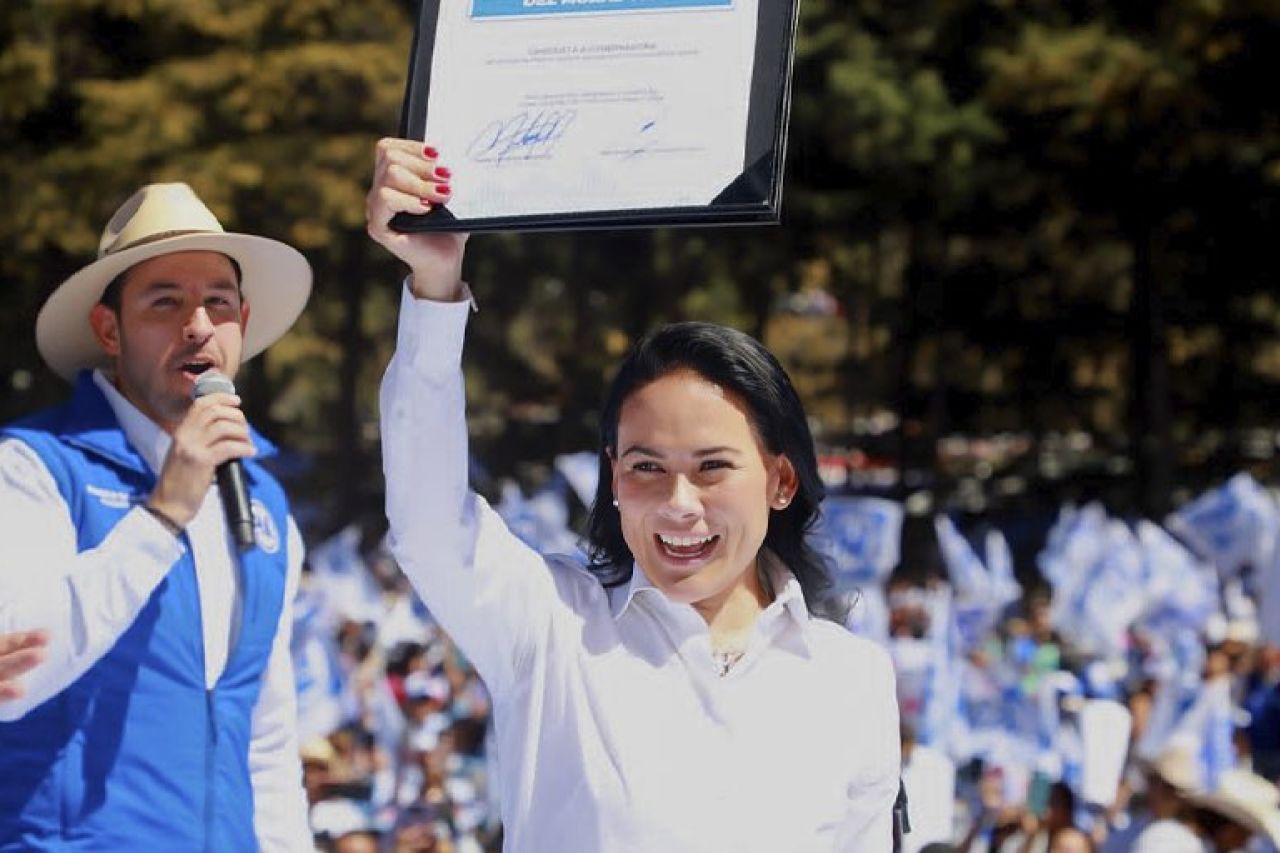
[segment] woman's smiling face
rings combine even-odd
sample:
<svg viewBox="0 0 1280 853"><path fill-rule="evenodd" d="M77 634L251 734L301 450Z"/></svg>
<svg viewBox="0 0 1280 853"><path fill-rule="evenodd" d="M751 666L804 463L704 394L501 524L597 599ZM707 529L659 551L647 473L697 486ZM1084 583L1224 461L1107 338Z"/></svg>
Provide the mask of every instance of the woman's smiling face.
<svg viewBox="0 0 1280 853"><path fill-rule="evenodd" d="M762 445L749 413L737 396L688 369L677 369L631 392L620 408L617 445L613 458L612 479L625 541L648 580L674 601L712 607L753 576L757 557L767 531L771 508L785 505L796 489L794 470L784 456L772 454Z"/></svg>

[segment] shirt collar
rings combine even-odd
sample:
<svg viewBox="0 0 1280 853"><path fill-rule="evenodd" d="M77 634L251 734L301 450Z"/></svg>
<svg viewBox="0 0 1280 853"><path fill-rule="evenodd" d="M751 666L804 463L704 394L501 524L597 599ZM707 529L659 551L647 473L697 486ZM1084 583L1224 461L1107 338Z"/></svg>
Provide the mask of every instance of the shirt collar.
<svg viewBox="0 0 1280 853"><path fill-rule="evenodd" d="M772 634L775 630L774 626L782 619L788 619L802 629L797 636L803 637L805 633L803 629L811 618L804 597L802 587L792 571L775 555L770 551L762 550L761 555L762 563L775 593L774 599L760 615L756 629L767 634Z"/></svg>
<svg viewBox="0 0 1280 853"><path fill-rule="evenodd" d="M800 625L808 622L810 617L799 582L786 565L769 550L761 550L760 558L775 593L774 599L761 614L762 628L785 615ZM630 580L626 583L607 589L611 613L615 621L620 620L637 596L662 595L639 566L633 563Z"/></svg>
<svg viewBox="0 0 1280 853"><path fill-rule="evenodd" d="M607 589L611 614L615 621L619 620L630 607L633 600L637 595L662 594L652 584L638 564L633 562L629 581Z"/></svg>
<svg viewBox="0 0 1280 853"><path fill-rule="evenodd" d="M123 396L104 373L96 369L93 373L93 381L102 392L116 417L130 445L134 447L154 474L158 475L171 443L171 437Z"/></svg>
<svg viewBox="0 0 1280 853"><path fill-rule="evenodd" d="M801 585L793 573L775 557L766 552L766 557L769 561L770 578L776 591L776 595L770 607L776 606L784 610L797 622L807 622L810 616Z"/></svg>

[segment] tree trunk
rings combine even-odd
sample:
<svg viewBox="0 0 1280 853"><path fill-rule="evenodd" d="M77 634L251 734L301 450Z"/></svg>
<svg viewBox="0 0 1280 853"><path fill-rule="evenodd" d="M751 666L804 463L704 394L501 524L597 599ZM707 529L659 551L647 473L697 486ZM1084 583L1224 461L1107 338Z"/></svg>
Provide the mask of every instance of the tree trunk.
<svg viewBox="0 0 1280 853"><path fill-rule="evenodd" d="M344 310L341 337L342 356L339 371L339 390L335 445L338 471L336 503L339 525L358 519L365 501L362 486L370 476L362 441L358 384L367 345L362 332L363 309L367 287L365 271L364 236L361 232L358 240L354 237L347 239L338 281Z"/></svg>
<svg viewBox="0 0 1280 853"><path fill-rule="evenodd" d="M937 457L937 442L941 425L945 418L945 389L941 360L941 283L936 255L937 241L917 227L910 230L907 245L908 256L904 282L901 341L898 347L896 371L897 375L896 408L899 417L897 450L900 472L898 497L902 499L933 482ZM914 361L920 354L920 348L932 335L935 339L935 375L932 389L914 388L912 372Z"/></svg>
<svg viewBox="0 0 1280 853"><path fill-rule="evenodd" d="M1136 469L1137 508L1146 516L1157 519L1163 518L1169 510L1173 476L1169 363L1163 282L1154 272L1152 255L1153 233L1149 218L1140 216L1129 232L1133 256L1133 287L1129 317L1131 337L1130 446Z"/></svg>

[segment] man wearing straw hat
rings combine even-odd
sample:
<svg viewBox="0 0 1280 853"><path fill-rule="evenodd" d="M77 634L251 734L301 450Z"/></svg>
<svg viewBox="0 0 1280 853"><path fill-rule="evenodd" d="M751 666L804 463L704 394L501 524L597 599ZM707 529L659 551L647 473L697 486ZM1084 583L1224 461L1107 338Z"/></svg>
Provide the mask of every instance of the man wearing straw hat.
<svg viewBox="0 0 1280 853"><path fill-rule="evenodd" d="M1197 834L1193 811L1188 798L1200 788L1202 775L1194 743L1184 736L1174 736L1153 759L1141 762L1147 782L1147 802L1151 820L1137 832L1129 849L1132 853L1204 853L1207 848Z"/></svg>
<svg viewBox="0 0 1280 853"><path fill-rule="evenodd" d="M1213 790L1190 795L1189 801L1196 809L1197 822L1217 853L1231 853L1248 850L1280 849L1280 790L1268 780L1244 768L1232 768L1222 772Z"/></svg>
<svg viewBox="0 0 1280 853"><path fill-rule="evenodd" d="M198 377L213 370L228 376L286 332L305 305L311 287L311 270L300 252L276 241L226 231L185 183L144 186L115 213L103 234L97 259L54 289L36 318L37 345L48 366L75 385L70 401L0 430L0 633L35 632L45 640L44 661L18 680L18 697L0 704L0 850L311 850L296 739L294 685L288 649L292 599L302 560L301 541L280 485L258 463L272 448L249 427L232 392L192 396ZM214 478L216 467L235 458L243 464L255 535L252 547L233 547Z"/></svg>

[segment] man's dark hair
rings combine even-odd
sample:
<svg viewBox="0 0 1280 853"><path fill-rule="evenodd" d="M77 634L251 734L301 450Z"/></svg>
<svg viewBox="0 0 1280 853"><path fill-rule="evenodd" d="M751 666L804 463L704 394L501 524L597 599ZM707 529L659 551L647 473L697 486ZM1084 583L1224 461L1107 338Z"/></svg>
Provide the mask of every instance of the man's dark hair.
<svg viewBox="0 0 1280 853"><path fill-rule="evenodd" d="M613 504L611 458L616 456L620 414L623 403L633 392L677 370L689 369L743 401L758 437L769 453L785 455L797 473L798 489L787 508L771 511L763 546L773 552L787 566L801 585L810 612L839 619L839 607L830 596L831 578L825 559L807 542L806 534L816 521L825 490L818 471L812 438L800 399L781 364L762 344L740 331L709 323L683 322L665 326L641 340L620 367L608 391L601 414L598 456L599 476L596 496L587 524L589 568L606 587L629 581L634 558L623 537L620 514Z"/></svg>
<svg viewBox="0 0 1280 853"><path fill-rule="evenodd" d="M99 300L100 304L119 314L124 283L135 266L130 266L113 278L105 288ZM233 267L238 291L241 287L243 278L241 266L238 261L230 256L226 256Z"/></svg>

